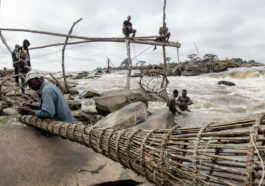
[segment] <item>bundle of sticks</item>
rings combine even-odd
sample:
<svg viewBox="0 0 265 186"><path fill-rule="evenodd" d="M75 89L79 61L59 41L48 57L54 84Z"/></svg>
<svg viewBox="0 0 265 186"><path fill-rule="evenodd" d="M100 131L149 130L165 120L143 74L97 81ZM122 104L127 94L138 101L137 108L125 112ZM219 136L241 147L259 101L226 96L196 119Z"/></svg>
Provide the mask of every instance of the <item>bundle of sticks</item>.
<svg viewBox="0 0 265 186"><path fill-rule="evenodd" d="M139 174L145 176L149 181L158 185L264 185L264 162L263 162L265 147L265 137L264 114L255 119L219 124L210 123L201 127L185 128L179 128L176 126L170 129L162 129L150 131L146 130L138 130L130 129L116 130L109 128L96 128L92 126L73 124L50 120L42 120L32 116L20 116L20 122L39 128L75 142L85 145L93 150L106 156Z"/></svg>

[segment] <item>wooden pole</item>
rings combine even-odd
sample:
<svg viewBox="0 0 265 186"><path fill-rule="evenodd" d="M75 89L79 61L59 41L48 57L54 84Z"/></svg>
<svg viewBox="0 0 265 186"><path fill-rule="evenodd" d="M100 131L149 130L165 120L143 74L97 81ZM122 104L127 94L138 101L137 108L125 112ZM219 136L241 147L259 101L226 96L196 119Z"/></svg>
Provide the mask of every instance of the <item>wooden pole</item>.
<svg viewBox="0 0 265 186"><path fill-rule="evenodd" d="M163 85L167 77L167 67L166 54L166 50L165 46L162 46L163 52L164 67L164 74L162 83L161 87L163 87Z"/></svg>
<svg viewBox="0 0 265 186"><path fill-rule="evenodd" d="M83 19L81 17L80 19L73 23L73 24L70 29L65 41L62 51L62 70L64 79L65 87L66 90L68 94L69 93L69 89L68 87L66 78L65 73L64 57L65 51L66 46L69 38L72 32L75 25Z"/></svg>
<svg viewBox="0 0 265 186"><path fill-rule="evenodd" d="M107 73L111 72L110 71L110 60L111 59L107 58Z"/></svg>
<svg viewBox="0 0 265 186"><path fill-rule="evenodd" d="M2 32L0 30L0 35L2 42L6 47L10 53L11 55L12 53L12 51L10 47L6 41L3 35L2 36Z"/></svg>
<svg viewBox="0 0 265 186"><path fill-rule="evenodd" d="M127 54L128 62L128 73L127 80L126 89L130 89L130 80L132 67L132 63L130 53L130 42L127 38L126 41Z"/></svg>
<svg viewBox="0 0 265 186"><path fill-rule="evenodd" d="M166 52L165 45L162 46L163 52L164 67L164 73L163 80L161 86L162 88L165 80L166 77L167 79L167 65L166 56ZM165 25L166 15L166 0L164 0L163 13L163 26Z"/></svg>
<svg viewBox="0 0 265 186"><path fill-rule="evenodd" d="M70 35L69 38L73 38L78 39L88 40L88 42L125 42L126 37L125 39L123 36L122 38L116 38L112 37L108 38L94 37L88 37L82 36ZM130 43L144 44L162 46L177 47L181 47L181 44L177 42L166 42L168 43L162 42L158 42L147 40L134 38L134 40L132 39L130 39ZM0 28L0 31L17 31L34 33L50 35L55 36L63 37L67 37L69 35L58 33L49 32L36 30L22 29L3 28ZM80 43L75 43L78 44ZM59 44L62 45L64 44Z"/></svg>
<svg viewBox="0 0 265 186"><path fill-rule="evenodd" d="M166 18L166 0L164 0L163 13L163 25L164 25Z"/></svg>
<svg viewBox="0 0 265 186"><path fill-rule="evenodd" d="M180 62L179 57L179 48L177 48L177 52L178 64Z"/></svg>

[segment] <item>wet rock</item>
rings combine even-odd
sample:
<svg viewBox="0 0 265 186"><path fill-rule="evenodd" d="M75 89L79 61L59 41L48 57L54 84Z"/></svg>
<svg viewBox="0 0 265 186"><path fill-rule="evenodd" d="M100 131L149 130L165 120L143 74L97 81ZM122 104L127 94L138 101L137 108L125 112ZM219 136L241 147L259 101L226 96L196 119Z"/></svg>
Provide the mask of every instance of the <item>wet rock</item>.
<svg viewBox="0 0 265 186"><path fill-rule="evenodd" d="M69 89L69 91L71 95L75 95L79 94L78 90L77 89L72 87L72 88Z"/></svg>
<svg viewBox="0 0 265 186"><path fill-rule="evenodd" d="M73 110L80 110L81 108L81 103L79 101L73 100L67 100L67 102L69 106L70 109Z"/></svg>
<svg viewBox="0 0 265 186"><path fill-rule="evenodd" d="M114 90L103 92L100 97L95 97L96 107L99 114L106 115L112 112L116 111L125 106L131 103L135 102L140 101L148 105L148 98L145 93L141 90L137 89L129 89L131 90L123 89L117 89L119 90Z"/></svg>
<svg viewBox="0 0 265 186"><path fill-rule="evenodd" d="M106 128L123 129L132 127L146 120L148 114L147 112L147 108L145 104L141 102L136 102L128 105L117 111L110 114L103 119L97 122L94 126Z"/></svg>
<svg viewBox="0 0 265 186"><path fill-rule="evenodd" d="M174 124L174 115L170 112L167 110L162 110L164 111L160 111L153 114L149 117L148 117L146 121L137 125L134 127L132 128L141 129L153 130L158 129L166 129L172 127Z"/></svg>
<svg viewBox="0 0 265 186"><path fill-rule="evenodd" d="M87 106L82 105L81 111L88 114L97 114L98 113L96 109L96 106L95 105Z"/></svg>
<svg viewBox="0 0 265 186"><path fill-rule="evenodd" d="M17 115L18 113L18 111L14 108L7 108L2 110L3 115Z"/></svg>
<svg viewBox="0 0 265 186"><path fill-rule="evenodd" d="M236 84L232 82L228 81L219 81L218 84L220 85L224 84L222 85L231 86L235 86Z"/></svg>
<svg viewBox="0 0 265 186"><path fill-rule="evenodd" d="M86 98L90 98L98 96L100 96L100 93L96 90L92 88L88 87L89 88L85 88L87 89L85 90L80 94L79 98L81 99Z"/></svg>
<svg viewBox="0 0 265 186"><path fill-rule="evenodd" d="M67 100L73 100L73 97L72 99L71 94L64 94L64 99Z"/></svg>

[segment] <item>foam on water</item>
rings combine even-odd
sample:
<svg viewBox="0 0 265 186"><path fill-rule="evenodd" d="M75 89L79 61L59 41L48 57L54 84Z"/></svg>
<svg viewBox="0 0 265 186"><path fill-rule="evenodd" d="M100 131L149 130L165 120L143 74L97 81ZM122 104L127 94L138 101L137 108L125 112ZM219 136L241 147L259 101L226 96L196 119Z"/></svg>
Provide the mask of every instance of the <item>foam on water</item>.
<svg viewBox="0 0 265 186"><path fill-rule="evenodd" d="M192 99L194 103L190 108L193 111L190 113L186 113L181 116L175 117L178 123L183 126L193 126L211 122L222 122L253 117L257 114L265 111L265 98L264 94L265 90L265 67L255 67L253 68L242 68L232 69L228 71L219 73L207 74L199 76L192 76L168 77L169 81L168 92L171 93L174 89L178 89L180 93L183 89L187 89L188 95ZM92 87L100 91L119 88L123 88L125 86L127 78L127 71L121 71L116 73L106 74L101 77L96 79L78 80L78 87L80 90L85 89L86 86ZM166 104L162 102L151 102L149 105L149 110L153 112L166 108ZM218 85L218 81L222 80L231 81L237 85L231 87L223 85ZM131 78L131 88L139 88L138 82L140 78Z"/></svg>

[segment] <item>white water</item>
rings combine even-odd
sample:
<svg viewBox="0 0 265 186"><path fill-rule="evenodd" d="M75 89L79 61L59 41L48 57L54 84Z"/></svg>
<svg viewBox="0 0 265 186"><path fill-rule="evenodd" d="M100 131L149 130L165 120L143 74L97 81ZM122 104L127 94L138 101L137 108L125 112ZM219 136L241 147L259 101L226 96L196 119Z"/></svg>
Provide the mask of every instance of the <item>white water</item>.
<svg viewBox="0 0 265 186"><path fill-rule="evenodd" d="M179 77L169 77L170 84L169 82L168 92L171 93L174 89L178 89L181 94L182 89L187 89L189 97L193 100L194 104L190 108L192 112L190 113L185 112L182 116L176 117L177 122L182 126L192 126L201 125L205 123L214 122L232 121L233 120L251 118L255 117L257 114L265 111L265 67L254 67L252 68L245 68L231 69L226 72L187 77L183 76ZM127 80L125 71L104 75L97 79L86 79L78 80L78 89L80 90L85 89L86 86L92 87L100 91L110 89L121 88L125 86ZM166 108L166 104L161 102L151 102L149 105L149 110L153 112ZM236 86L231 87L223 85L218 85L218 81L225 80L234 82ZM132 82L131 86L134 88L138 88L139 86L137 82L140 78L132 78Z"/></svg>

